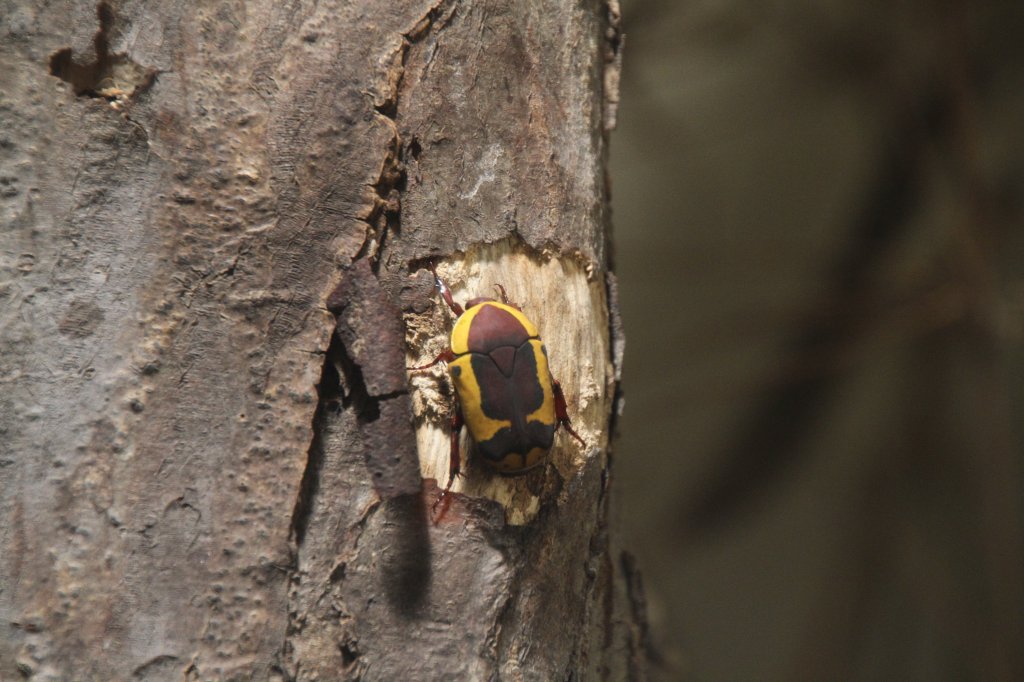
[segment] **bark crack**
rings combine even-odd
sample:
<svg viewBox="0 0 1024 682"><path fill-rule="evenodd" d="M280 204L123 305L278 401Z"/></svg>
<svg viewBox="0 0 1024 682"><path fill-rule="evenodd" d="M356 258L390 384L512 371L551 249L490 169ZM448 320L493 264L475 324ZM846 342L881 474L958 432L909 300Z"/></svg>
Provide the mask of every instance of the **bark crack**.
<svg viewBox="0 0 1024 682"><path fill-rule="evenodd" d="M454 6L439 23L444 3L442 0L430 8L414 25L412 29L401 34L400 43L391 56L388 69L384 75L384 91L374 97L373 106L375 111L391 129L392 135L385 150L380 175L373 185L376 196L363 219L369 227L364 243L353 257L354 261L368 256L376 274L378 266L380 253L389 235L401 233L401 195L407 187L407 170L405 160L407 154L416 158L421 150L418 140L413 137L407 148L403 143L403 137L397 126L399 101L409 51L413 45L425 39L434 27L443 28L451 19L455 12Z"/></svg>
<svg viewBox="0 0 1024 682"><path fill-rule="evenodd" d="M320 475L324 459L323 438L325 414L330 405L336 403L340 388L338 372L335 367L335 359L340 343L334 334L325 353L319 382L316 387L318 396L318 401L312 423L313 436L307 452L307 460L292 515L291 536L297 547L301 547L308 527L313 508L313 503L319 487Z"/></svg>

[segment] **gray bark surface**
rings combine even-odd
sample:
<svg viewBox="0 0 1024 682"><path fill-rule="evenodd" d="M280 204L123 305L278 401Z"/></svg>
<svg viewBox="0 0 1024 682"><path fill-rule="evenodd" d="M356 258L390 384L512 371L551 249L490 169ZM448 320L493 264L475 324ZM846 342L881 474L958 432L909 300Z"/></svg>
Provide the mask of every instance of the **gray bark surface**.
<svg viewBox="0 0 1024 682"><path fill-rule="evenodd" d="M606 143L614 119L619 45L615 4L503 2L268 2L192 4L167 2L0 4L0 439L0 678L67 679L619 679L643 676L643 595L631 561L608 538L609 444L621 352L607 244ZM406 342L442 344L449 324L423 267L436 262L463 298L498 274L520 273L508 286L540 324L588 447L584 452L561 435L545 470L498 484L470 462L464 490L436 525L430 514L438 484L420 477L448 455L425 446L447 423L444 380L406 378Z"/></svg>

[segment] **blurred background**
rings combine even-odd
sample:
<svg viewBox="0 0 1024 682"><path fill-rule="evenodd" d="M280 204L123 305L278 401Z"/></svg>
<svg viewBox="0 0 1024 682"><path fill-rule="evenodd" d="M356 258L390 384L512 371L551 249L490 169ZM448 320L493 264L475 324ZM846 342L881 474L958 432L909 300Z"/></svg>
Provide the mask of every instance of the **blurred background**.
<svg viewBox="0 0 1024 682"><path fill-rule="evenodd" d="M644 576L658 680L1024 680L1024 199L1024 1L863 1L623 0L624 66L618 130L612 138L613 205L622 308L626 327L625 408L615 462L618 522Z"/></svg>

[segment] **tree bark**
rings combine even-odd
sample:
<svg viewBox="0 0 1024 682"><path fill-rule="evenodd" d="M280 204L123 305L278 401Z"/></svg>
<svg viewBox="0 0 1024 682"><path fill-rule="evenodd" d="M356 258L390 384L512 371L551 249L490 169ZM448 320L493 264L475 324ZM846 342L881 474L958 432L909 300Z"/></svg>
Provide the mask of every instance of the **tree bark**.
<svg viewBox="0 0 1024 682"><path fill-rule="evenodd" d="M0 439L0 678L68 679L624 679L644 676L643 595L631 561L611 540L608 521L609 458L622 346L608 244L607 135L614 122L620 42L615 2L374 2L127 3L0 4L0 212ZM404 367L442 349L451 319L433 291L427 264L436 265L462 301L502 285L540 327L586 450L559 434L547 467L526 476L501 479L469 458L447 513L435 525L429 512L447 469L448 386L441 371L408 378Z"/></svg>

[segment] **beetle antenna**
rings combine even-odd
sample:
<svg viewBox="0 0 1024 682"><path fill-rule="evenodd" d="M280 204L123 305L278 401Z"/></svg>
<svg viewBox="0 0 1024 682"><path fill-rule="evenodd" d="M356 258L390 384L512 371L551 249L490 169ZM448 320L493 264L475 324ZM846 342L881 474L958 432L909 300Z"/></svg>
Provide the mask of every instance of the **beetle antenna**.
<svg viewBox="0 0 1024 682"><path fill-rule="evenodd" d="M510 304L504 287L500 283L494 284L495 288L499 291L501 301L505 304Z"/></svg>

